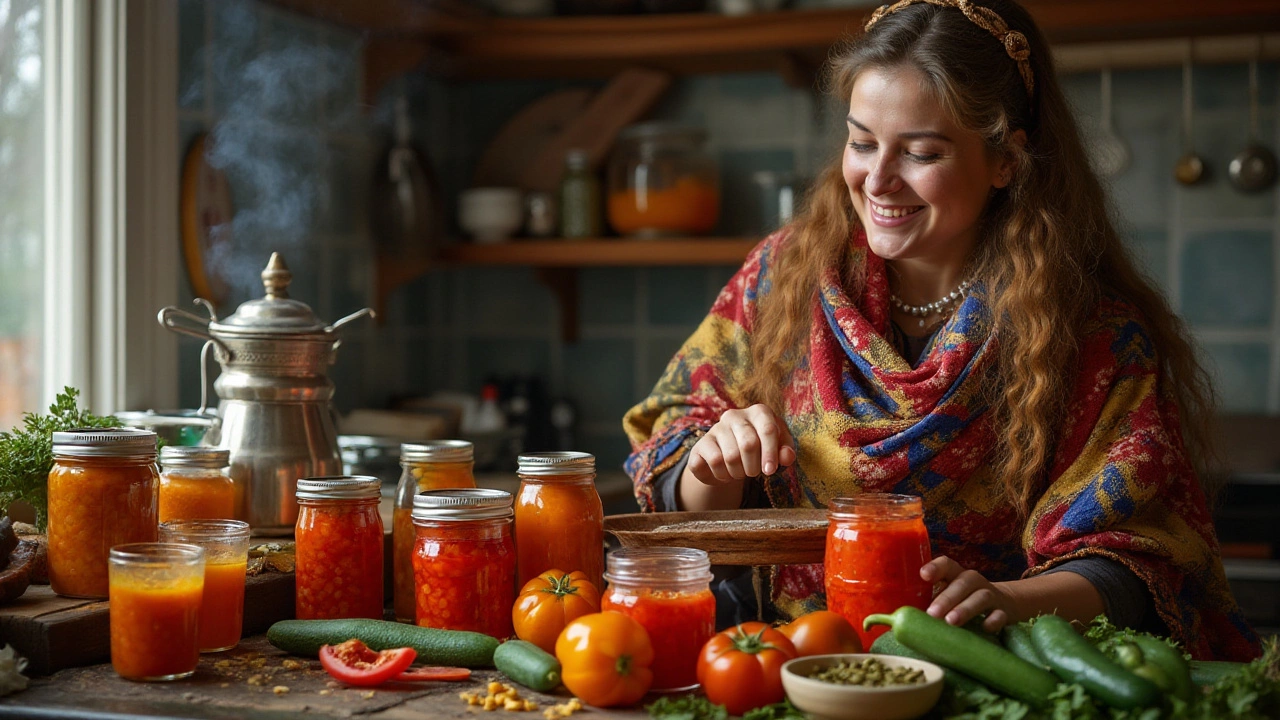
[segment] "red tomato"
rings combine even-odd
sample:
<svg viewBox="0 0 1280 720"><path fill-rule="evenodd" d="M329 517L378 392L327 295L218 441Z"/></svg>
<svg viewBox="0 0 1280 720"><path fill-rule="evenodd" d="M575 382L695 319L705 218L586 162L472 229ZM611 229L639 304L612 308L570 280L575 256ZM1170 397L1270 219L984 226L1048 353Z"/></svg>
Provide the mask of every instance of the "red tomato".
<svg viewBox="0 0 1280 720"><path fill-rule="evenodd" d="M799 657L845 653L862 653L863 649L861 641L856 631L847 619L835 612L823 610L812 612L800 617L778 629L792 641Z"/></svg>
<svg viewBox="0 0 1280 720"><path fill-rule="evenodd" d="M465 668L430 666L423 666L416 668L412 668L403 672L394 679L398 681L434 681L453 682L470 680L471 671Z"/></svg>
<svg viewBox="0 0 1280 720"><path fill-rule="evenodd" d="M704 646L698 659L697 676L708 699L713 703L722 704L731 715L744 715L748 710L783 701L785 695L781 680L781 665L797 656L795 648L789 639L779 631L763 623L749 621L715 635Z"/></svg>
<svg viewBox="0 0 1280 720"><path fill-rule="evenodd" d="M347 684L359 686L374 686L395 679L411 665L416 656L416 650L406 647L378 652L370 649L360 639L352 639L337 645L323 645L318 655L322 666L332 677Z"/></svg>

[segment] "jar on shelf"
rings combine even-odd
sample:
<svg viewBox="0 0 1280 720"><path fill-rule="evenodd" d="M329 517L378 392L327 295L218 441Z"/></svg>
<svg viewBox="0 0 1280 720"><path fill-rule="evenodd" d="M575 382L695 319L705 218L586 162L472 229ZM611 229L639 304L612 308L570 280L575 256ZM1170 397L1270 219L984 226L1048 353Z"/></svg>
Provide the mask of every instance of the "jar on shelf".
<svg viewBox="0 0 1280 720"><path fill-rule="evenodd" d="M621 235L645 237L699 235L711 232L718 222L720 199L718 163L705 147L706 131L698 127L665 122L650 122L631 126L621 131L608 170L608 220L613 229Z"/></svg>
<svg viewBox="0 0 1280 720"><path fill-rule="evenodd" d="M516 553L512 533L512 495L502 490L458 488L425 491L415 496L412 516L416 534L413 557L416 624L423 627L480 632L504 640L513 633L512 610L516 591L515 574Z"/></svg>
<svg viewBox="0 0 1280 720"><path fill-rule="evenodd" d="M868 493L850 497L833 499L828 506L829 521L824 560L824 579L828 608L846 618L858 632L865 648L887 629L879 625L868 631L863 630L863 619L870 613L890 613L907 604L925 610L932 600L932 585L920 578L920 568L932 558L928 533L924 524L921 498L915 496L884 493Z"/></svg>
<svg viewBox="0 0 1280 720"><path fill-rule="evenodd" d="M156 541L158 533L158 471L156 465L156 436L154 432L129 428L82 429L52 433L53 462L48 481L48 568L51 588L59 595L83 598L107 598L109 589L108 555L112 546Z"/></svg>
<svg viewBox="0 0 1280 720"><path fill-rule="evenodd" d="M697 549L673 547L647 547L617 549L608 556L607 589L602 598L602 611L614 610L628 615L645 627L655 648L662 648L663 662L654 664L651 691L668 691L689 689L697 685L697 660L703 646L715 633L715 599L710 589L711 574L708 553Z"/></svg>
<svg viewBox="0 0 1280 720"><path fill-rule="evenodd" d="M160 450L159 521L206 519L235 519L237 504L236 486L229 473L230 457L229 450L211 447L167 446Z"/></svg>
<svg viewBox="0 0 1280 720"><path fill-rule="evenodd" d="M449 488L474 488L474 448L471 442L459 440L442 440L426 443L402 444L400 450L403 471L397 489L393 513L393 598L395 617L399 622L415 623L414 580L412 560L415 532L412 516L415 495L424 491Z"/></svg>
<svg viewBox="0 0 1280 720"><path fill-rule="evenodd" d="M547 570L556 569L566 572L581 571L599 589L603 586L604 552L603 509L595 484L595 458L591 454L579 452L549 452L518 455L518 473L521 483L515 504L515 535L517 551L518 588Z"/></svg>
<svg viewBox="0 0 1280 720"><path fill-rule="evenodd" d="M299 508L295 531L296 579L296 617L300 619L383 618L383 559L384 529L379 509L381 481L372 476L326 476L298 479L296 495Z"/></svg>
<svg viewBox="0 0 1280 720"><path fill-rule="evenodd" d="M591 166L589 154L584 150L573 149L566 152L565 171L560 184L560 221L561 235L566 238L593 238L602 235L600 188L598 180Z"/></svg>

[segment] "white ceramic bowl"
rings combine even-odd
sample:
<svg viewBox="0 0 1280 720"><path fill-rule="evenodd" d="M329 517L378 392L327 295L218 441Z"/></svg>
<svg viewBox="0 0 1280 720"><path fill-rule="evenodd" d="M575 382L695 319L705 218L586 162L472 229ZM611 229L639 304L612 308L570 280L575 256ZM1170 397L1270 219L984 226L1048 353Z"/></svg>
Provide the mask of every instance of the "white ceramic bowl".
<svg viewBox="0 0 1280 720"><path fill-rule="evenodd" d="M930 662L881 654L839 654L796 658L782 666L782 681L787 697L796 708L814 717L835 720L908 720L922 716L936 705L943 689L944 669ZM834 666L841 662L852 662L873 657L889 667L905 666L924 670L926 682L907 686L871 687L838 684L813 679L807 676L819 669Z"/></svg>
<svg viewBox="0 0 1280 720"><path fill-rule="evenodd" d="M471 188L462 192L459 199L459 225L479 243L489 243L502 242L516 233L523 225L523 198L520 190L516 188L494 187Z"/></svg>

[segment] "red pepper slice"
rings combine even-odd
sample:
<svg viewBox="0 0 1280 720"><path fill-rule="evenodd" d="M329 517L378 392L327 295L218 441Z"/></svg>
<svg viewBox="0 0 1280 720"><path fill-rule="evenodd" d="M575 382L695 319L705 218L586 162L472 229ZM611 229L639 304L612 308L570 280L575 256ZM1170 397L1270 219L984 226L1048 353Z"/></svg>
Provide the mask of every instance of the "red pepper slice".
<svg viewBox="0 0 1280 720"><path fill-rule="evenodd" d="M423 666L406 670L394 679L398 681L432 681L453 682L470 680L471 672L468 668L432 666Z"/></svg>
<svg viewBox="0 0 1280 720"><path fill-rule="evenodd" d="M322 666L333 678L348 684L358 686L375 686L396 678L410 666L416 657L416 650L406 647L383 651L370 650L360 639L352 639L337 645L325 645L320 648L319 657Z"/></svg>

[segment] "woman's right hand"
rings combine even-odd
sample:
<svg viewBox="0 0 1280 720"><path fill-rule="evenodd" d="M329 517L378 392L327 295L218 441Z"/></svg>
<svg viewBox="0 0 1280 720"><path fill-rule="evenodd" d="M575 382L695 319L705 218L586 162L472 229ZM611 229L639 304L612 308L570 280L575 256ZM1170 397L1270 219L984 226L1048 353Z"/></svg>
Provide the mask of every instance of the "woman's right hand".
<svg viewBox="0 0 1280 720"><path fill-rule="evenodd" d="M692 447L685 473L702 483L711 486L738 484L747 478L773 474L780 468L792 465L797 458L792 438L786 426L769 407L763 404L755 404L743 410L736 409L725 411L719 421Z"/></svg>

